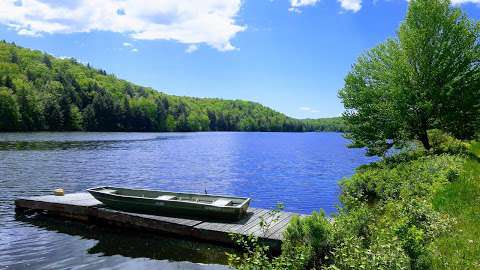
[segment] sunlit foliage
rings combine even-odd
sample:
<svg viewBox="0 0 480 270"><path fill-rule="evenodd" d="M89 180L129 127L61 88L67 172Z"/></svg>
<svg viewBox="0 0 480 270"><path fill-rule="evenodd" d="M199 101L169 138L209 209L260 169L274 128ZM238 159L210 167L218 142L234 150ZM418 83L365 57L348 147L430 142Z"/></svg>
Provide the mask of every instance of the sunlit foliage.
<svg viewBox="0 0 480 270"><path fill-rule="evenodd" d="M83 65L72 59L58 59L42 52L22 48L3 41L0 45L0 120L0 131L29 131L42 130L65 131L77 130L96 131L300 131L344 131L342 119L337 118L329 119L301 120L288 117L258 103L240 100L224 100L220 99L183 97L168 95L150 88L142 87L117 78L103 70L93 68L89 65Z"/></svg>

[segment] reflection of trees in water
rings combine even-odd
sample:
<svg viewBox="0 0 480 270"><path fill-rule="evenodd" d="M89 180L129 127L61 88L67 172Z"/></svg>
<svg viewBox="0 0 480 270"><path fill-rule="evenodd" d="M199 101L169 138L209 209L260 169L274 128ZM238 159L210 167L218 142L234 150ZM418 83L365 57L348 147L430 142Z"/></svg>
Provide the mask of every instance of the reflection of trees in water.
<svg viewBox="0 0 480 270"><path fill-rule="evenodd" d="M118 148L125 148L134 143L150 141L167 140L173 140L182 139L186 136L158 136L158 137L146 139L124 140L102 140L68 141L0 141L0 150L67 150L71 149L76 150L96 150Z"/></svg>
<svg viewBox="0 0 480 270"><path fill-rule="evenodd" d="M106 148L111 148L118 141L35 141L10 141L8 142L0 142L0 150L65 150L69 149L86 150L92 150Z"/></svg>
<svg viewBox="0 0 480 270"><path fill-rule="evenodd" d="M17 214L15 218L18 221L24 222L47 230L74 236L79 236L84 239L94 240L99 241L92 247L86 251L90 254L101 254L105 256L119 255L132 258L148 258L158 260L181 261L187 261L196 263L215 264L227 264L226 252L232 253L234 250L226 247L207 243L172 237L156 233L146 233L135 230L127 230L116 227L110 227L99 225L90 225L75 221L60 219L40 214L29 217L22 214Z"/></svg>

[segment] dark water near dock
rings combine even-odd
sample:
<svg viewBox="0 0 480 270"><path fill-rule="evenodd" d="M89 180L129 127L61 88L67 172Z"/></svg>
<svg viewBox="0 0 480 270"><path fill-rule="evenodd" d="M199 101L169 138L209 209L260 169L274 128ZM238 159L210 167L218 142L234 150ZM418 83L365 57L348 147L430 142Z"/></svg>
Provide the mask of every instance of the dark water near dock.
<svg viewBox="0 0 480 270"><path fill-rule="evenodd" d="M101 226L92 226L40 216L22 217L14 215L13 200L18 197L50 194L54 188L61 187L68 192L77 192L93 186L114 185L182 191L217 193L252 197L252 207L273 208L277 202L284 202L287 211L306 213L322 208L328 213L334 212L339 190L337 184L338 180L353 173L355 167L374 160L364 156L364 150L346 148L347 141L338 133L67 133L0 133L0 235L0 269L197 269L224 268L226 248L204 243L136 232L115 231Z"/></svg>

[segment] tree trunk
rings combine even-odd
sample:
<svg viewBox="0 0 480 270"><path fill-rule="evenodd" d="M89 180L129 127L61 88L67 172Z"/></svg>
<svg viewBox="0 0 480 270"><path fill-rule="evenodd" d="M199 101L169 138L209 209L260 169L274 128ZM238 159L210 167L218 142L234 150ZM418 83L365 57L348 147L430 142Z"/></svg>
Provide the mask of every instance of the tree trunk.
<svg viewBox="0 0 480 270"><path fill-rule="evenodd" d="M423 145L424 147L427 151L431 149L431 144L430 146L428 135L426 130L425 130L421 131L421 132L419 136L419 139Z"/></svg>

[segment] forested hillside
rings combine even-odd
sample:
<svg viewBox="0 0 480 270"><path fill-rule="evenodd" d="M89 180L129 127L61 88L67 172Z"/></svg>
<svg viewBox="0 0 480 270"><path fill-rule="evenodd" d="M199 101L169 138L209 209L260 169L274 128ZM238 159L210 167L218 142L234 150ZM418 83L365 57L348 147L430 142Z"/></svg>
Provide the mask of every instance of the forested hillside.
<svg viewBox="0 0 480 270"><path fill-rule="evenodd" d="M335 125L339 120L334 121L327 119L325 123L321 120L301 120L288 117L258 103L240 100L230 100L183 97L169 95L119 79L103 70L80 64L73 59L60 59L39 51L22 48L12 43L1 41L0 46L0 131L36 131L40 130L63 131L77 130L96 131L314 131L319 130L340 131Z"/></svg>
<svg viewBox="0 0 480 270"><path fill-rule="evenodd" d="M326 132L331 131L344 132L348 131L347 126L343 118L341 117L332 117L330 118L308 119L302 119L304 130L309 131L324 131Z"/></svg>

